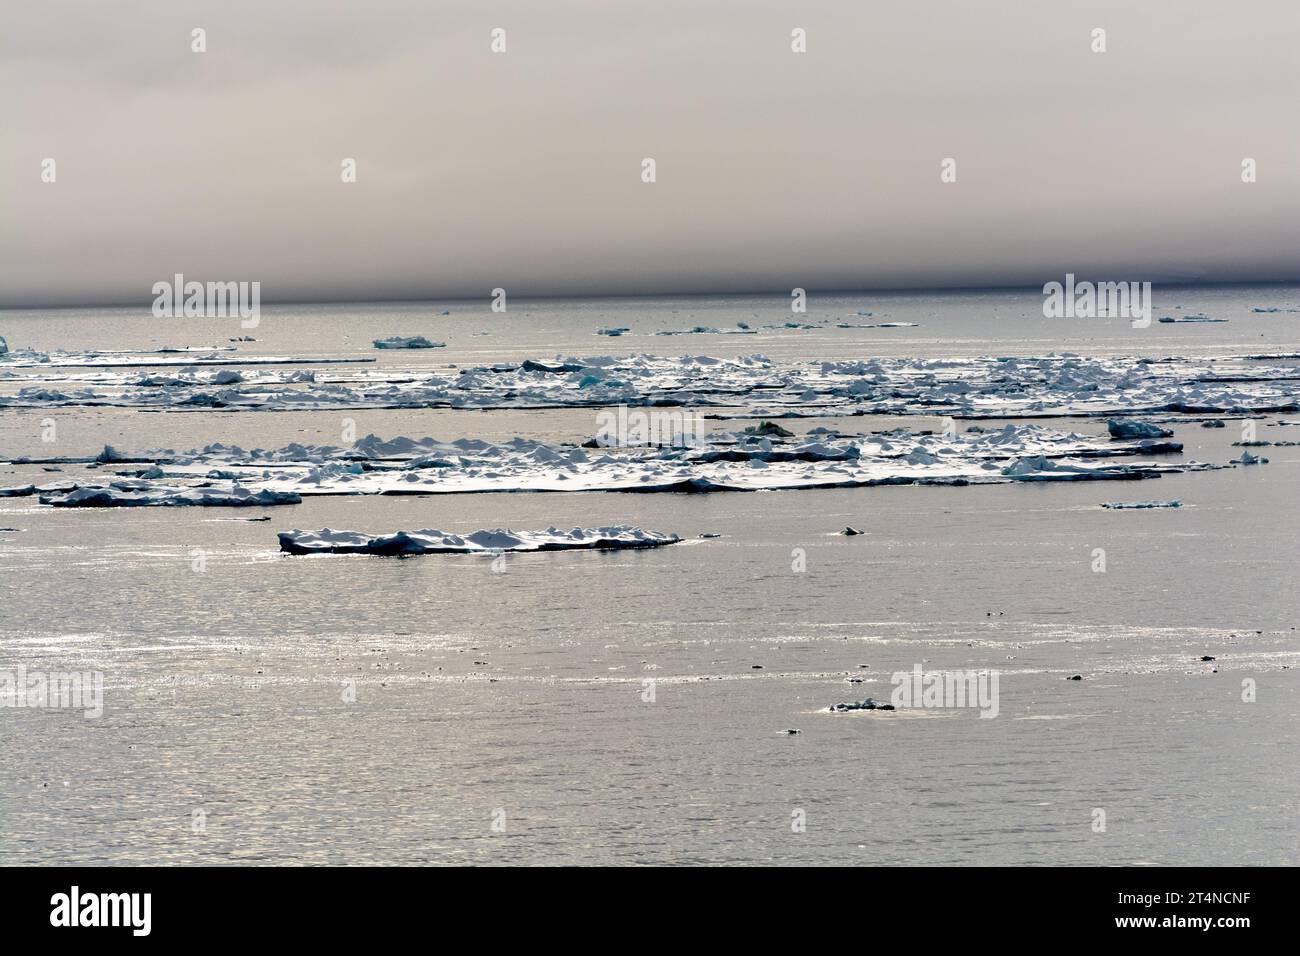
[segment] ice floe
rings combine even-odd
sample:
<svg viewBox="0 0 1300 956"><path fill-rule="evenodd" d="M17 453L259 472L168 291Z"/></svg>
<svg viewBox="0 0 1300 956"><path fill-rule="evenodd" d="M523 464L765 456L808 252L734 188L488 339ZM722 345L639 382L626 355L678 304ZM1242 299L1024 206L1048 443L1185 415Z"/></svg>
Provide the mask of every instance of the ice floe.
<svg viewBox="0 0 1300 956"><path fill-rule="evenodd" d="M1269 458L1254 455L1248 451L1243 451L1239 458L1230 460L1230 464L1247 466L1265 464L1269 462Z"/></svg>
<svg viewBox="0 0 1300 956"><path fill-rule="evenodd" d="M270 450L215 444L188 453L164 449L131 455L109 446L92 461L104 467L117 466L121 480L114 486L68 479L40 489L1 489L0 494L42 494L41 500L51 504L240 504L236 491L288 496L359 495L420 495L493 492L709 492L841 488L896 484L956 485L1085 480L1136 480L1227 466L1167 459L1183 447L1174 441L1106 439L1027 424L949 435L899 429L855 437L820 428L802 438L732 432L713 433L700 443L681 448L636 447L595 449L516 438L506 441L367 436L346 447L293 444ZM92 460L64 458L65 465Z"/></svg>
<svg viewBox="0 0 1300 956"><path fill-rule="evenodd" d="M1177 500L1168 500L1166 501L1109 502L1101 503L1102 508L1115 510L1136 509L1181 508L1181 502Z"/></svg>
<svg viewBox="0 0 1300 956"><path fill-rule="evenodd" d="M375 349L421 349L444 348L447 343L432 341L423 336L417 336L408 337L392 336L387 338L373 340L372 344Z"/></svg>
<svg viewBox="0 0 1300 956"><path fill-rule="evenodd" d="M481 530L462 535L437 530L399 531L392 534L375 536L359 532L330 530L310 531L293 530L279 533L280 550L294 554L348 554L403 555L442 553L526 552L586 549L590 550L637 549L663 546L679 542L679 536L626 525L594 528L576 528L566 531L551 527L541 531L515 531L507 529Z"/></svg>
<svg viewBox="0 0 1300 956"><path fill-rule="evenodd" d="M861 701L853 701L836 704L826 709L833 712L844 712L870 710L893 711L896 707L890 703L877 702L870 696Z"/></svg>
<svg viewBox="0 0 1300 956"><path fill-rule="evenodd" d="M1122 439L1167 437L1173 435L1172 431L1153 424L1139 421L1109 419L1107 423L1108 431L1112 437Z"/></svg>
<svg viewBox="0 0 1300 956"><path fill-rule="evenodd" d="M257 507L301 503L301 496L291 491L253 490L235 483L194 487L169 485L143 480L122 480L101 484L84 485L67 492L50 492L39 496L40 503L66 508L172 507L183 506Z"/></svg>

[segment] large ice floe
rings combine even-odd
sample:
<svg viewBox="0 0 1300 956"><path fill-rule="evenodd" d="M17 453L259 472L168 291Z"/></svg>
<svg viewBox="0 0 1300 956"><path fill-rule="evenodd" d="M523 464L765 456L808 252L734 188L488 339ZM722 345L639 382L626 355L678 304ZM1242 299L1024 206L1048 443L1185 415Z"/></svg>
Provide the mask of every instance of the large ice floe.
<svg viewBox="0 0 1300 956"><path fill-rule="evenodd" d="M643 549L668 545L681 541L677 535L622 525L596 528L576 528L566 531L551 527L541 531L517 531L506 529L481 530L462 535L437 530L399 531L392 534L375 536L363 533L325 529L318 531L293 530L279 533L280 550L294 554L342 553L347 554L401 555L442 553L525 552L573 550Z"/></svg>
<svg viewBox="0 0 1300 956"><path fill-rule="evenodd" d="M259 507L301 503L301 496L290 491L253 490L236 483L220 486L181 487L148 481L119 480L102 485L85 485L64 493L55 492L39 495L41 503L70 508L212 506L235 507Z"/></svg>
<svg viewBox="0 0 1300 956"><path fill-rule="evenodd" d="M969 419L1079 416L1122 417L1160 413L1255 413L1300 410L1300 368L1283 364L1261 365L1256 359L1106 358L1059 354L1037 357L990 357L946 359L882 358L858 361L778 363L760 354L728 359L705 356L604 356L472 366L327 367L313 371L251 367L300 360L210 353L194 356L132 354L122 365L181 365L172 371L107 371L114 358L106 352L64 356L58 361L34 361L19 352L0 357L0 405L14 407L77 405L258 410L393 408L469 409L628 406L674 406L703 408L716 417L774 417L927 414ZM219 382L204 364L246 364L238 381Z"/></svg>
<svg viewBox="0 0 1300 956"><path fill-rule="evenodd" d="M108 481L65 478L53 485L0 489L0 494L39 494L41 502L58 506L282 504L317 495L420 495L497 492L707 492L856 487L893 484L963 485L1026 482L1142 479L1229 466L1168 459L1183 447L1168 440L1120 440L1060 431L1031 424L946 435L900 429L868 435L848 435L817 427L804 436L786 438L735 431L711 434L689 448L589 448L517 438L498 443L472 439L397 438L387 441L371 434L346 447L292 444L272 451L217 444L187 453L166 449L130 455L108 447L93 460L94 467L116 467L118 478ZM63 464L93 461L61 458Z"/></svg>

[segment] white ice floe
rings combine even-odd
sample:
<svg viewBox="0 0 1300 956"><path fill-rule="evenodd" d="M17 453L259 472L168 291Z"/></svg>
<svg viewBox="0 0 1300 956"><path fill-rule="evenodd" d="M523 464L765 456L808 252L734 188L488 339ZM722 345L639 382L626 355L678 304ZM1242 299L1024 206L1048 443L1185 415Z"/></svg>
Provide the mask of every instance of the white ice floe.
<svg viewBox="0 0 1300 956"><path fill-rule="evenodd" d="M292 491L254 490L236 483L208 484L200 486L176 486L144 480L121 480L102 484L88 484L63 493L51 492L40 496L39 502L57 507L74 508L168 507L185 506L258 507L301 503L301 497Z"/></svg>
<svg viewBox="0 0 1300 956"><path fill-rule="evenodd" d="M419 335L410 337L394 336L383 339L373 340L373 347L377 349L423 349L442 348L446 347L446 342L435 342Z"/></svg>
<svg viewBox="0 0 1300 956"><path fill-rule="evenodd" d="M1265 464L1269 462L1269 458L1254 455L1248 451L1243 451L1239 458L1230 460L1230 464L1247 466Z"/></svg>
<svg viewBox="0 0 1300 956"><path fill-rule="evenodd" d="M420 495L493 492L706 492L858 487L891 484L982 484L1024 482L1139 479L1226 466L1153 459L1182 451L1180 443L1164 441L1118 441L1026 425L949 436L901 430L849 437L820 428L814 437L786 439L737 432L709 435L704 443L685 448L590 449L517 438L502 442L399 437L387 441L370 434L347 447L291 445L271 451L216 444L188 453L166 449L133 456L108 447L97 458L99 462L131 466L120 473L149 487L121 486L117 491L157 498L163 489L208 491L208 501L175 503L222 503L211 490L240 488L305 497L328 495ZM78 486L74 481L61 483L65 496ZM50 492L41 499L55 504L60 496Z"/></svg>
<svg viewBox="0 0 1300 956"><path fill-rule="evenodd" d="M878 329L901 328L912 328L919 327L918 323L904 322L858 323L852 323L842 322L837 324L836 328L849 329ZM871 313L865 313L867 316Z"/></svg>
<svg viewBox="0 0 1300 956"><path fill-rule="evenodd" d="M1167 437L1173 435L1172 431L1150 423L1131 420L1119 420L1111 419L1106 422L1111 437L1122 439L1153 438Z"/></svg>
<svg viewBox="0 0 1300 956"><path fill-rule="evenodd" d="M1106 502L1101 504L1102 508L1115 510L1136 509L1181 508L1181 502L1176 500L1160 501L1116 502Z"/></svg>
<svg viewBox="0 0 1300 956"><path fill-rule="evenodd" d="M541 531L515 531L507 529L481 530L462 535L437 530L403 531L377 536L351 531L302 531L297 529L279 534L280 550L294 554L340 553L346 554L403 555L439 553L526 552L586 549L590 550L635 549L664 546L678 542L679 536L625 525L599 528L574 528L566 532L553 527Z"/></svg>

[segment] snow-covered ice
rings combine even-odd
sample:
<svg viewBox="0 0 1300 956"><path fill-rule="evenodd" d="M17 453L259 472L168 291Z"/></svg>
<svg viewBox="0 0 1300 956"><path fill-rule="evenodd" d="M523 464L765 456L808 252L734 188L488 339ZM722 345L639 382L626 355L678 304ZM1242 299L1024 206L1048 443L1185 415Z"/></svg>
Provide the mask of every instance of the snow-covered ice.
<svg viewBox="0 0 1300 956"><path fill-rule="evenodd" d="M1157 458L1182 451L1178 442L1145 440L1120 441L1026 424L948 436L897 429L872 435L845 435L822 428L803 438L728 432L711 434L703 443L684 448L592 449L520 438L494 443L481 440L367 436L346 447L293 444L272 450L214 444L188 453L165 449L130 455L108 446L93 461L119 468L120 480L113 487L67 479L43 489L42 501L69 506L81 503L236 504L235 490L276 495L420 495L485 492L704 492L856 487L893 484L989 484L1032 481L1133 480L1227 466ZM58 459L66 465L89 459Z"/></svg>

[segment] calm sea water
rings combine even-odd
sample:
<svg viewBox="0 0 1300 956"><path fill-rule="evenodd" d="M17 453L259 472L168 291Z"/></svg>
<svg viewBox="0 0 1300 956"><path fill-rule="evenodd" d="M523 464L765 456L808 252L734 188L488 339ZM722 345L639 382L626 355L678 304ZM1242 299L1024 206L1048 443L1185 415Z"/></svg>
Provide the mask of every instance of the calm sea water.
<svg viewBox="0 0 1300 956"><path fill-rule="evenodd" d="M21 498L1 501L0 554L0 665L105 673L105 716L0 708L0 863L286 862L333 863L1296 863L1299 832L1298 448L1276 447L1267 466L1116 484L865 489L714 495L545 494L309 500L254 524L225 509L55 511ZM781 298L520 302L496 316L482 303L266 308L248 352L297 355L376 354L384 366L474 363L569 354L764 354L783 360L1051 352L1212 355L1296 350L1300 313L1252 314L1252 306L1300 306L1300 288L1158 290L1156 315L1206 313L1228 324L1131 327L1118 320L1044 320L1037 293L814 296L808 316L791 316ZM502 574L480 557L289 557L277 553L275 532L292 527L362 530L626 523L710 538L651 552L509 556ZM7 457L51 451L38 440L43 418L58 422L58 454L227 442L272 448L290 441L340 442L339 413L165 413L107 409L0 411L0 449ZM229 320L153 320L145 309L0 313L0 332L12 347L131 348L218 343L246 332ZM360 433L582 440L594 431L592 410L472 412L350 411ZM982 720L974 709L832 715L828 704L891 693L890 673L924 667L1000 671L1000 715ZM917 321L919 328L655 337L652 330L785 321ZM1188 458L1226 462L1238 431L1176 426ZM449 344L434 352L373 353L370 338L421 333ZM1180 510L1105 512L1099 501L1181 498ZM0 485L59 478L31 466L0 466ZM853 419L853 428L934 425L934 420ZM611 324L634 329L616 340L593 334ZM1061 426L1100 433L1100 424L1073 419ZM1095 548L1106 550L1106 573L1093 572ZM849 523L868 534L836 536Z"/></svg>

